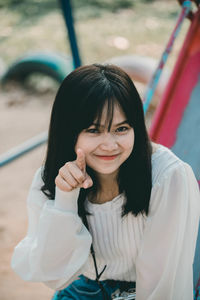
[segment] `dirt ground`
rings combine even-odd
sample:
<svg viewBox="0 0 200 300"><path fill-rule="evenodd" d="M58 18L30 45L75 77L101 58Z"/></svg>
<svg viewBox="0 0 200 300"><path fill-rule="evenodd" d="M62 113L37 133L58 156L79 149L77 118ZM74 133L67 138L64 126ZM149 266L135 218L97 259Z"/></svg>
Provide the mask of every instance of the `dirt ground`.
<svg viewBox="0 0 200 300"><path fill-rule="evenodd" d="M1 200L0 215L0 294L0 300L20 300L51 299L54 291L39 283L28 283L23 281L14 273L10 267L11 258L14 246L23 238L26 233L27 225L26 200L27 194L34 174L36 170L42 163L45 155L45 150L46 146L44 145L18 159L13 162L8 164L0 169ZM0 120L1 125L0 134L1 138L0 149L1 154L13 147L47 129L49 120L50 109L52 101L52 95L44 97L39 101L36 96L27 95L19 91L15 91L9 94L0 92Z"/></svg>

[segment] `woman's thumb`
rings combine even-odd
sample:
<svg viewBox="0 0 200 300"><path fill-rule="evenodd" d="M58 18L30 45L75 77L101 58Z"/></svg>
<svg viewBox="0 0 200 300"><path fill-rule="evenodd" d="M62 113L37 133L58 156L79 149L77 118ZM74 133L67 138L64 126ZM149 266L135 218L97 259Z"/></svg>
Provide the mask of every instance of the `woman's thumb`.
<svg viewBox="0 0 200 300"><path fill-rule="evenodd" d="M93 184L93 182L90 176L86 173L86 178L82 184L82 186L85 190L86 189L92 186Z"/></svg>

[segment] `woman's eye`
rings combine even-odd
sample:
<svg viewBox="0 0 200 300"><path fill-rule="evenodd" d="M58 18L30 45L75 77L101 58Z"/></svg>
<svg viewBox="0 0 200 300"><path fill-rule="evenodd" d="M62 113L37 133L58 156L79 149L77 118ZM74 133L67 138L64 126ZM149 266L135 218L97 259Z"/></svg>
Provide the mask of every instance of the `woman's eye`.
<svg viewBox="0 0 200 300"><path fill-rule="evenodd" d="M97 133L100 131L96 128L89 128L85 130L87 131L85 132L92 133Z"/></svg>
<svg viewBox="0 0 200 300"><path fill-rule="evenodd" d="M118 132L126 132L129 128L125 126L122 126L118 128L115 130Z"/></svg>

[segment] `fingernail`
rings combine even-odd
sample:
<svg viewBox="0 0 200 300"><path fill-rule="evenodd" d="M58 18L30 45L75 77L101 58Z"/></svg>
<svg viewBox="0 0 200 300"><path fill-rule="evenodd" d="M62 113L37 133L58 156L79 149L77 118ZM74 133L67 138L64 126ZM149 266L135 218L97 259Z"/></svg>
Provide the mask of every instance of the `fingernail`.
<svg viewBox="0 0 200 300"><path fill-rule="evenodd" d="M85 189L88 188L88 183L85 183L84 186Z"/></svg>

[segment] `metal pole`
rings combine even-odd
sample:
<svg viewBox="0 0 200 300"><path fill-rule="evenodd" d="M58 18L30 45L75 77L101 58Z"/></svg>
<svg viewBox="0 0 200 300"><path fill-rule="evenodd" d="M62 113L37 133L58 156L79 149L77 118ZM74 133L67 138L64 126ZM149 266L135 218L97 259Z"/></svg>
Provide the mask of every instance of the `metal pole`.
<svg viewBox="0 0 200 300"><path fill-rule="evenodd" d="M13 148L8 151L0 156L0 167L1 167L11 162L17 158L32 150L41 145L45 143L46 143L48 135L47 131L42 133L26 141L20 145Z"/></svg>
<svg viewBox="0 0 200 300"><path fill-rule="evenodd" d="M191 7L191 1L187 0L183 2L182 6L182 10L180 14L175 27L172 33L158 65L152 78L152 79L149 84L144 99L144 103L143 105L145 115L147 111L154 94L155 91L163 69L169 55L172 49L172 47L177 36L180 30L185 17L187 16L190 11Z"/></svg>
<svg viewBox="0 0 200 300"><path fill-rule="evenodd" d="M74 22L72 13L72 9L70 0L59 0L60 2L61 7L68 32L70 44L73 57L74 64L75 68L81 66L81 61L78 48L74 26Z"/></svg>

